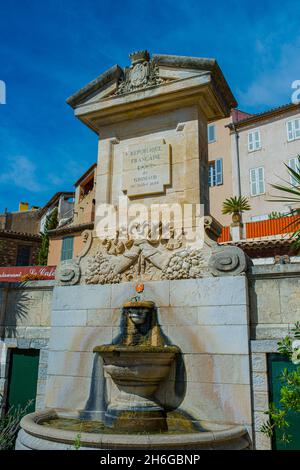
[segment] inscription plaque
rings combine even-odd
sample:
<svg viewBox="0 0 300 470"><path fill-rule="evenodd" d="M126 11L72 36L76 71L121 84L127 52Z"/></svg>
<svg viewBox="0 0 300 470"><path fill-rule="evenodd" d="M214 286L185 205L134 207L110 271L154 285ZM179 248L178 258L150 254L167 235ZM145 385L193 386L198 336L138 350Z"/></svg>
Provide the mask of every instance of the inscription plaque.
<svg viewBox="0 0 300 470"><path fill-rule="evenodd" d="M170 146L162 139L155 140L142 144L130 145L123 154L123 166L122 189L129 197L132 196L146 195L160 193L164 192L164 186L170 184Z"/></svg>

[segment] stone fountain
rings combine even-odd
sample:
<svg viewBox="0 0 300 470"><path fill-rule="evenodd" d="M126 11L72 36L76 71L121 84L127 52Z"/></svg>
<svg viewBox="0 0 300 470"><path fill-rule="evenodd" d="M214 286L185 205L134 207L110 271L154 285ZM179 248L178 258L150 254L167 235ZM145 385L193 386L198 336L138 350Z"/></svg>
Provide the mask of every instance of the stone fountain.
<svg viewBox="0 0 300 470"><path fill-rule="evenodd" d="M156 319L155 303L148 301L134 301L124 304L123 311L126 322L125 333L116 344L99 346L95 347L94 351L102 356L104 363L104 371L109 374L120 391L120 393L113 402L109 405L105 416L107 425L126 431L131 430L148 432L167 431L166 412L153 398L161 382L169 375L171 363L180 350L177 346L169 346L165 344Z"/></svg>
<svg viewBox="0 0 300 470"><path fill-rule="evenodd" d="M112 344L96 346L93 351L102 358L104 373L111 378L118 389L119 394L112 398L106 409L103 421L94 421L79 417L58 409L50 409L30 414L24 417L21 422L21 429L16 444L16 450L72 449L80 433L81 449L217 449L244 449L249 448L250 443L246 427L237 425L225 425L197 420L180 409L170 412L159 401L156 396L158 389L168 378L172 365L181 354L180 347L170 344L158 323L155 303L150 301L136 300L124 303L122 310L121 332Z"/></svg>
<svg viewBox="0 0 300 470"><path fill-rule="evenodd" d="M82 230L81 251L72 259L61 263L56 272L57 284L54 289L49 347L49 364L45 389L45 410L23 417L16 447L20 449L72 449L79 433L82 449L248 449L252 426L248 301L246 272L250 262L240 248L217 244L222 227L209 214L207 123L227 117L237 104L216 61L212 59L155 54L151 57L148 51L138 51L130 55L131 65L123 69L114 65L68 99L78 119L99 135L98 162L95 190L95 207L116 207L116 226L123 226L122 220L137 203L144 205L143 223L137 224L128 216L126 227L112 235L97 229L103 221L102 211L95 210L94 226L77 222ZM174 219L183 220L179 230L164 231L170 220L155 224L158 237L152 237L149 222L153 206L173 208L173 202L180 211ZM118 330L119 307L131 297L134 282L146 283L151 301L126 302L121 310L121 324ZM188 205L195 216L182 217Z"/></svg>

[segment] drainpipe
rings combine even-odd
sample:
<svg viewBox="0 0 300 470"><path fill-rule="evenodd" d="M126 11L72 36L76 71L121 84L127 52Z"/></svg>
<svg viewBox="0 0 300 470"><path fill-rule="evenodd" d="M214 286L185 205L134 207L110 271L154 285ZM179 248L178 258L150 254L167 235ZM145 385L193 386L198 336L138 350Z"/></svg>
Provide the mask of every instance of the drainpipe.
<svg viewBox="0 0 300 470"><path fill-rule="evenodd" d="M238 132L234 123L232 123L232 126L231 126L234 132L235 136L236 151L237 163L238 182L238 195L240 198L241 194L241 182L240 167L240 163L239 144L239 136Z"/></svg>

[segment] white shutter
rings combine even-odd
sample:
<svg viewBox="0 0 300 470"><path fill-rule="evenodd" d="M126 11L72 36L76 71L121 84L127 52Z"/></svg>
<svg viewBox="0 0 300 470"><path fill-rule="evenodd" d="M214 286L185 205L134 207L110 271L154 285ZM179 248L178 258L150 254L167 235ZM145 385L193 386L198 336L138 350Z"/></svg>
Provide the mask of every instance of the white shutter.
<svg viewBox="0 0 300 470"><path fill-rule="evenodd" d="M222 160L224 159L217 159L215 162L215 184L218 185L222 185L223 183L223 165Z"/></svg>
<svg viewBox="0 0 300 470"><path fill-rule="evenodd" d="M259 149L261 147L260 140L260 131L255 131L254 134L254 149Z"/></svg>
<svg viewBox="0 0 300 470"><path fill-rule="evenodd" d="M293 125L293 121L289 121L286 123L287 127L287 137L288 141L290 141L294 139Z"/></svg>
<svg viewBox="0 0 300 470"><path fill-rule="evenodd" d="M258 175L258 182L259 194L261 194L265 193L265 188L264 173L264 169L265 168L261 167L257 169Z"/></svg>
<svg viewBox="0 0 300 470"><path fill-rule="evenodd" d="M253 137L253 133L251 132L249 133L248 134L248 150L251 151L254 149Z"/></svg>
<svg viewBox="0 0 300 470"><path fill-rule="evenodd" d="M297 158L292 158L288 160L288 165L291 169L296 170L298 169L297 162ZM297 183L297 182L291 174L289 175L290 179L290 183L293 185L296 185Z"/></svg>
<svg viewBox="0 0 300 470"><path fill-rule="evenodd" d="M256 196L256 195L265 193L265 185L264 172L264 168L262 167L258 167L260 168L255 168L250 170L250 192L251 196Z"/></svg>
<svg viewBox="0 0 300 470"><path fill-rule="evenodd" d="M294 138L296 139L300 138L300 119L296 119L294 122Z"/></svg>
<svg viewBox="0 0 300 470"><path fill-rule="evenodd" d="M250 172L250 192L251 196L255 196L257 193L257 186L256 175L256 171L255 169L251 169Z"/></svg>

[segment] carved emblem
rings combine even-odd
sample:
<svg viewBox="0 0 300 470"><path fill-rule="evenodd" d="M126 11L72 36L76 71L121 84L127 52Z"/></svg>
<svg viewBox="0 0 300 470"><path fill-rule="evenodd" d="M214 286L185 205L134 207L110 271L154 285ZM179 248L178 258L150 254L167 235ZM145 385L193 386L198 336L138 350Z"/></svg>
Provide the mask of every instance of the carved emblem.
<svg viewBox="0 0 300 470"><path fill-rule="evenodd" d="M124 77L119 84L116 94L122 94L131 92L139 89L146 88L152 86L159 85L163 80L159 76L159 69L156 63L152 60L150 58L148 51L144 50L131 53L129 56L131 60L131 66L125 68Z"/></svg>

